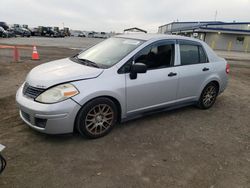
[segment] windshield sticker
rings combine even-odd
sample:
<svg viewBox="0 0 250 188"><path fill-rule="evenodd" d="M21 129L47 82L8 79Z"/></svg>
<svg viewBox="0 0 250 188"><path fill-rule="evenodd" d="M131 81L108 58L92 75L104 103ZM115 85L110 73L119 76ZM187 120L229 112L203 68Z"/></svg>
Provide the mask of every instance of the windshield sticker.
<svg viewBox="0 0 250 188"><path fill-rule="evenodd" d="M137 45L141 42L140 41L132 40L126 40L122 42L124 43L123 44Z"/></svg>

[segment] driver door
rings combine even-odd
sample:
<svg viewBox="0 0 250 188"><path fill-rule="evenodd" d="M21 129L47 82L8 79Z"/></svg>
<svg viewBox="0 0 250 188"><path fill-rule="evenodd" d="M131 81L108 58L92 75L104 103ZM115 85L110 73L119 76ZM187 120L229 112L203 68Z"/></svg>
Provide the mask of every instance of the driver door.
<svg viewBox="0 0 250 188"><path fill-rule="evenodd" d="M162 107L176 100L177 89L178 83L178 74L174 66L175 58L175 41L166 40L168 41L158 42L144 48L139 53L135 55L133 63L138 63L138 62L146 64L147 68L147 73L138 74L136 79L131 79L130 74L126 74L126 88L127 110L128 115L133 113L140 112L155 108Z"/></svg>

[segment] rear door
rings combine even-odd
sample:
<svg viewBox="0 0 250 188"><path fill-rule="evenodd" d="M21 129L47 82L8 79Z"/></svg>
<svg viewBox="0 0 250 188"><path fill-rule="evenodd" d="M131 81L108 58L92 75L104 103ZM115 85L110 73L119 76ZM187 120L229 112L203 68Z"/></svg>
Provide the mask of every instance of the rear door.
<svg viewBox="0 0 250 188"><path fill-rule="evenodd" d="M194 99L200 96L199 90L203 83L209 75L210 75L213 68L211 62L210 64L204 49L200 43L186 40L178 40L180 56L180 64L177 68L179 73L179 83L177 95L177 100L180 99Z"/></svg>

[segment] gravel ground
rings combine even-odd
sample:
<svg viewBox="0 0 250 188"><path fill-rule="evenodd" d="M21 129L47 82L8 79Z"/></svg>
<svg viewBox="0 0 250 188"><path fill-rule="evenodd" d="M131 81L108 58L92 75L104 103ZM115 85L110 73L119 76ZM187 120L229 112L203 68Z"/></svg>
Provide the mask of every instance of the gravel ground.
<svg viewBox="0 0 250 188"><path fill-rule="evenodd" d="M20 120L15 102L15 93L30 69L39 64L51 60L71 56L79 51L70 49L54 47L43 47L39 46L38 50L41 56L41 61L30 61L30 50L23 50L21 63L6 63L11 61L11 55L6 52L0 56L0 108L0 143L7 147L3 154L7 159L7 168L0 176L0 187L28 187L32 188L49 187L154 187L227 188L250 188L250 118L249 114L250 108L250 62L232 61L231 71L227 90L218 98L213 108L206 110L200 110L191 106L142 118L118 125L108 136L95 140L87 140L75 134L57 136L45 135L34 131L29 128Z"/></svg>

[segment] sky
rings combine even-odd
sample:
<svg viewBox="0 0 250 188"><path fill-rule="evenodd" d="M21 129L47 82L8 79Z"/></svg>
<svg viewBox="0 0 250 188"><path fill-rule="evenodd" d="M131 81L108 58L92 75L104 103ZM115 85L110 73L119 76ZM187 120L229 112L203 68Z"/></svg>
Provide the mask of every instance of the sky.
<svg viewBox="0 0 250 188"><path fill-rule="evenodd" d="M250 22L250 0L122 0L49 0L1 0L0 7L0 21L4 21L10 24L18 23L19 24L27 24L31 27L42 26L50 26L69 27L72 29L76 29L90 31L100 31L111 32L109 31L122 32L125 28L136 27L144 29L152 33L157 32L159 26L175 21L215 21L213 20L230 22L235 21L239 22L240 21Z"/></svg>

